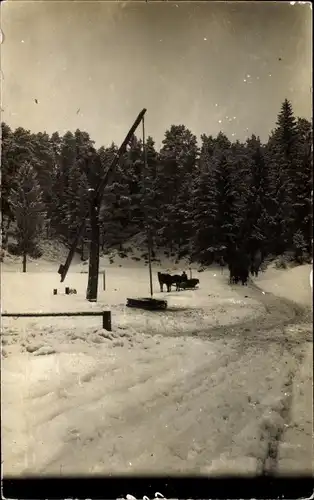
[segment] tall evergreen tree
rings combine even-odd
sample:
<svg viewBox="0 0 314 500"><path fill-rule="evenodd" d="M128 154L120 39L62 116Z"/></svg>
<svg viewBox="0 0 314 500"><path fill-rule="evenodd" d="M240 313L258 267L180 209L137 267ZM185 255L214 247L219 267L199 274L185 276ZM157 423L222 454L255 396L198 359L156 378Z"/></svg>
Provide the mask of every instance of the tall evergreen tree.
<svg viewBox="0 0 314 500"><path fill-rule="evenodd" d="M204 144L204 136L203 141L202 150L200 158L200 168L199 175L195 176L191 191L191 201L190 218L192 226L191 229L191 248L190 250L192 258L206 264L211 263L214 253L220 248L219 243L220 232L217 232L216 222L218 214L217 195L218 197L217 186L217 173L213 159Z"/></svg>
<svg viewBox="0 0 314 500"><path fill-rule="evenodd" d="M235 179L235 173L230 161L224 152L217 161L216 172L217 208L216 229L220 237L220 243L223 247L228 248L232 245L239 243L239 233L240 229L239 218L239 212L237 209L237 195Z"/></svg>
<svg viewBox="0 0 314 500"><path fill-rule="evenodd" d="M246 227L246 236L250 253L253 254L256 250L261 249L265 252L267 251L268 229L269 222L267 209L269 204L268 200L269 190L269 182L267 164L265 158L265 153L259 137L253 136L247 140L246 147L247 156L250 170L250 178L248 186L248 195L246 205L245 217L247 222Z"/></svg>
<svg viewBox="0 0 314 500"><path fill-rule="evenodd" d="M118 164L112 176L109 183L105 188L101 208L102 228L104 236L104 245L107 247L117 247L121 248L123 243L126 239L126 231L129 220L129 213L130 201L128 181L125 174L123 158ZM104 168L111 163L113 156L117 151L117 147L113 144L106 150L106 154L101 157L104 164Z"/></svg>
<svg viewBox="0 0 314 500"><path fill-rule="evenodd" d="M32 164L37 175L38 181L42 190L42 196L47 215L46 226L46 234L49 235L51 230L50 223L54 195L53 194L53 184L55 163L54 152L50 138L48 133L39 133L31 135L31 142L35 160Z"/></svg>
<svg viewBox="0 0 314 500"><path fill-rule="evenodd" d="M295 216L295 191L293 181L296 173L297 165L297 148L298 138L296 124L296 120L294 116L291 104L286 98L282 105L277 121L277 125L268 142L268 155L270 182L270 205L269 203L270 215L271 239L273 242L273 251L278 254L283 252L285 248L291 247L293 243L294 222Z"/></svg>
<svg viewBox="0 0 314 500"><path fill-rule="evenodd" d="M147 234L150 238L150 241L153 253L156 246L156 237L155 237L158 226L159 206L159 201L156 188L158 164L159 158L155 146L154 140L149 136L146 141L146 164L143 169L142 186L141 209Z"/></svg>
<svg viewBox="0 0 314 500"><path fill-rule="evenodd" d="M298 145L297 154L297 167L292 175L295 213L294 228L294 233L299 230L305 242L305 247L308 252L312 253L313 218L313 211L311 195L313 188L313 141L312 124L307 120L299 118L297 122Z"/></svg>
<svg viewBox="0 0 314 500"><path fill-rule="evenodd" d="M176 204L179 197L181 207L183 198L187 201L186 191L186 183L188 179L191 182L195 166L197 161L198 151L196 136L183 125L172 125L170 129L166 131L159 157L159 163L157 176L156 187L160 201L160 213L159 226L157 232L160 239L160 243L168 243L170 251L179 245L181 238L178 228L181 227L181 222L182 210L176 211Z"/></svg>
<svg viewBox="0 0 314 500"><path fill-rule="evenodd" d="M2 122L1 125L1 217L1 222L2 244L5 247L7 243L9 228L14 216L9 201L10 191L13 187L18 166L14 161L14 154L16 147L14 139L14 134L8 125Z"/></svg>
<svg viewBox="0 0 314 500"><path fill-rule="evenodd" d="M36 175L33 168L29 163L25 163L20 169L17 178L16 186L12 191L10 197L10 201L16 222L16 231L15 235L17 240L18 248L23 257L23 272L26 272L27 255L33 253L35 249L42 231L44 221L45 207L42 198L42 192Z"/></svg>
<svg viewBox="0 0 314 500"><path fill-rule="evenodd" d="M139 140L134 136L133 140L124 158L123 165L125 179L128 185L129 205L129 210L128 214L129 218L129 225L131 233L136 233L144 230L145 221L144 220L144 215L142 207L144 194L143 189L144 162L143 151L143 145L141 140Z"/></svg>
<svg viewBox="0 0 314 500"><path fill-rule="evenodd" d="M83 220L85 220L89 210L88 198L89 188L86 175L76 163L69 168L68 186L66 190L67 202L65 223L67 227L67 232L69 240L73 240Z"/></svg>
<svg viewBox="0 0 314 500"><path fill-rule="evenodd" d="M54 175L55 178L53 188L55 194L56 203L53 220L54 225L56 232L66 238L66 241L70 241L69 239L67 222L68 218L68 206L69 200L67 195L69 187L69 178L71 166L75 165L76 157L76 142L73 132L67 131L61 139L60 150L60 162Z"/></svg>

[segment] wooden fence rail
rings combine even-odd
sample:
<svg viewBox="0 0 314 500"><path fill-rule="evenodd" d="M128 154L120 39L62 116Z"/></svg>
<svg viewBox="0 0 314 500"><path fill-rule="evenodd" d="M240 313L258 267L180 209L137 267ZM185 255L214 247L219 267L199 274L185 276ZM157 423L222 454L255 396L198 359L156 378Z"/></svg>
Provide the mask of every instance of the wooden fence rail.
<svg viewBox="0 0 314 500"><path fill-rule="evenodd" d="M22 317L53 317L74 316L102 316L103 322L103 328L108 331L112 331L111 322L111 311L87 311L85 312L64 312L34 313L1 313L1 317L17 317L15 318Z"/></svg>

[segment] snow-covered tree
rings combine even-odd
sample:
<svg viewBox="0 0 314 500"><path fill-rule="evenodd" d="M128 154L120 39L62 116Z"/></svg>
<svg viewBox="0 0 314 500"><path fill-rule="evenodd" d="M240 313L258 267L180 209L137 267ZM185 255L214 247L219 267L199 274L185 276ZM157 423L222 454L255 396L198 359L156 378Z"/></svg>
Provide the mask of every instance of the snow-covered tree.
<svg viewBox="0 0 314 500"><path fill-rule="evenodd" d="M45 212L45 206L42 199L42 191L33 168L29 163L25 163L20 169L17 175L16 181L16 185L12 190L10 197L10 202L16 223L16 227L15 236L17 240L17 249L23 258L23 272L26 272L27 255L32 255L36 249L38 241L43 229Z"/></svg>

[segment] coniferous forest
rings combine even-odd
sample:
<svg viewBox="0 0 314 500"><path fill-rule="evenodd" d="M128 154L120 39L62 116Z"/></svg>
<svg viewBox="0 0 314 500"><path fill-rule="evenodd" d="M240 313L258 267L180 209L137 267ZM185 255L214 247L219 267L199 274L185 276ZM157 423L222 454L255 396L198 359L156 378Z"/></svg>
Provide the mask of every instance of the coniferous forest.
<svg viewBox="0 0 314 500"><path fill-rule="evenodd" d="M254 134L243 143L238 141L232 142L222 133L215 137L203 133L199 144L195 135L183 125L172 125L165 133L160 150L156 149L153 137L148 137L146 143L147 162L145 172L142 140L135 137L122 158L109 185L105 189L99 216L102 249L117 248L121 250L130 237L144 230L147 223L151 230L153 251L160 247L180 257L187 256L193 261L209 264L231 244L244 248L250 253L260 249L264 255L279 255L290 250L300 262L312 254L312 123L303 118L295 117L290 101L284 100L266 145ZM88 133L84 131L67 132L62 136L55 132L50 136L46 132L34 133L20 127L14 130L2 122L1 202L2 214L2 247L7 247L10 227L15 226L16 245L12 252L36 256L38 238L43 237L71 243L82 219L86 217L92 190L96 188L118 148L113 142L110 147L96 148ZM88 240L88 222L83 240Z"/></svg>

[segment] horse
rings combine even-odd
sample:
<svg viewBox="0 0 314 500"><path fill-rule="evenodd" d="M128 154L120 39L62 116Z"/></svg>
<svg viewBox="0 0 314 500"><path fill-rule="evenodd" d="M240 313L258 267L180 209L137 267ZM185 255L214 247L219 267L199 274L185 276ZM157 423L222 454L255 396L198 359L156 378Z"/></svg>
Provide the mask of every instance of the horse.
<svg viewBox="0 0 314 500"><path fill-rule="evenodd" d="M171 292L171 286L175 284L176 286L176 291L179 291L179 286L182 281L186 281L187 279L187 275L184 270L181 276L179 275L171 275L167 273L164 273L158 272L158 279L160 287L160 291L163 292L163 285L165 284L167 288L167 292Z"/></svg>

